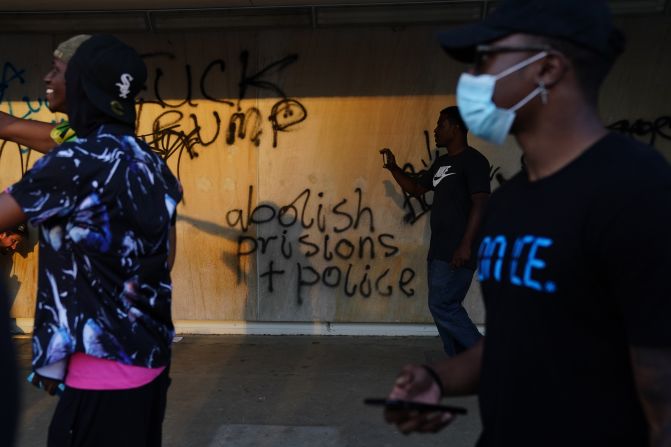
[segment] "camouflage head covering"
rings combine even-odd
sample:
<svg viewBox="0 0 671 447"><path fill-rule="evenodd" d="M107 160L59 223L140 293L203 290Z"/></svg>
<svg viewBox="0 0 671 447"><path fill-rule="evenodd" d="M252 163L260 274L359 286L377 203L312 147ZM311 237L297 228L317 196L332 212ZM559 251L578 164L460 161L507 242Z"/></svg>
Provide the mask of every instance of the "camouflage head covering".
<svg viewBox="0 0 671 447"><path fill-rule="evenodd" d="M85 34L81 34L72 37L69 39L60 43L54 51L53 53L54 57L62 60L63 62L68 63L71 58L82 43L87 40L91 37L91 35Z"/></svg>

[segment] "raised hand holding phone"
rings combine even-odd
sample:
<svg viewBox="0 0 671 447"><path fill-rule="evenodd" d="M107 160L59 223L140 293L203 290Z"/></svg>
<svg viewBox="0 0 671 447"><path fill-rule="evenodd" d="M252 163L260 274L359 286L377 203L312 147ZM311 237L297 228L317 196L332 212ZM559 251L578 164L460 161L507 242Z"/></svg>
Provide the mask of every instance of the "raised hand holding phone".
<svg viewBox="0 0 671 447"><path fill-rule="evenodd" d="M392 167L396 166L395 156L394 155L389 148L384 148L380 150L380 154L382 155L383 159L383 168L388 169L392 168Z"/></svg>

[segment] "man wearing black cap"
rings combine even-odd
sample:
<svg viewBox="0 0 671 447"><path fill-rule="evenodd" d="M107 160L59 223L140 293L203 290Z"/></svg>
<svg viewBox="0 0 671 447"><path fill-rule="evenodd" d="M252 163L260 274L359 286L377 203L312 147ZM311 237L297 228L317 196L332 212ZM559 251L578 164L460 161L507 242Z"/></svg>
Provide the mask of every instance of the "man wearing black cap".
<svg viewBox="0 0 671 447"><path fill-rule="evenodd" d="M666 279L671 268L671 242L667 227L671 217L671 168L658 152L629 138L606 132L597 112L598 89L624 45L621 35L613 28L606 0L506 0L482 23L443 34L440 41L447 52L459 59L474 62L473 68L462 76L457 87L457 102L467 125L474 134L498 143L513 133L524 153L526 168L494 193L483 221L482 242L479 251L479 272L486 308L486 338L472 349L459 356L433 365L407 366L398 377L390 397L435 403L445 396L479 393L483 430L478 446L671 446L671 283ZM436 431L449 423L454 415L387 412L387 418L403 431Z"/></svg>
<svg viewBox="0 0 671 447"><path fill-rule="evenodd" d="M21 244L24 239L27 235L27 227L25 223L21 223L11 228L4 231L0 231L0 254L9 255L13 254L16 250L19 244Z"/></svg>
<svg viewBox="0 0 671 447"><path fill-rule="evenodd" d="M0 231L0 254L5 255L0 261L0 278L2 278L8 293L10 308L13 304L14 299L20 283L15 274L10 277L13 266L13 255L16 251L18 247L28 235L27 225L23 222L5 231ZM11 335L23 335L24 331L17 325L15 318L10 318L10 331ZM15 287L9 287L10 283Z"/></svg>
<svg viewBox="0 0 671 447"><path fill-rule="evenodd" d="M171 317L171 268L176 206L182 195L180 185L162 160L134 135L135 109L134 99L146 81L146 69L139 55L131 48L112 36L96 35L81 44L68 64L65 78L68 116L78 139L60 146L41 158L23 178L0 197L0 228L6 228L25 219L40 227L39 278L33 345L34 383L56 393L60 383L66 384L49 429L48 447L73 446L107 446L144 447L161 445L161 428L169 379L170 346L174 332Z"/></svg>

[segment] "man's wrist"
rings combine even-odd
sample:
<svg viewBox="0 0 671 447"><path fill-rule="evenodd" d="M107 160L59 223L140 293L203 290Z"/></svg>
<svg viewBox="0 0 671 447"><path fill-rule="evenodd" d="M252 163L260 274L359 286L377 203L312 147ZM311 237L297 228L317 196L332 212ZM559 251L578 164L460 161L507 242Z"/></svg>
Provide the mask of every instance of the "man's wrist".
<svg viewBox="0 0 671 447"><path fill-rule="evenodd" d="M422 367L438 386L441 398L445 396L445 392L444 387L442 380L436 371L430 366L426 364L423 364Z"/></svg>
<svg viewBox="0 0 671 447"><path fill-rule="evenodd" d="M473 244L472 240L468 239L462 239L462 240L459 245L458 248L463 249L468 249L470 250Z"/></svg>

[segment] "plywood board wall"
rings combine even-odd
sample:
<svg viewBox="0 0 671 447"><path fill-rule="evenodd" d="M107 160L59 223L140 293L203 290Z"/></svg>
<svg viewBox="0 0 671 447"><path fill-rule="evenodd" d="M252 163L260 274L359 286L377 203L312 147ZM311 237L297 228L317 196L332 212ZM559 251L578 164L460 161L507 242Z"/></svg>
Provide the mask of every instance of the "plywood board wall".
<svg viewBox="0 0 671 447"><path fill-rule="evenodd" d="M177 261L174 271L174 318L182 320L313 321L346 322L431 322L426 305L426 254L429 237L428 216L431 194L423 202L405 197L383 166L378 150L389 146L408 170L423 170L436 156L431 135L440 109L455 103L453 92L463 66L448 59L435 42L435 29L417 27L404 29L349 29L187 33L119 36L142 52L150 71L146 90L140 95L138 132L165 158L184 186L185 199L179 208ZM602 93L603 119L646 140L651 139L671 160L671 95L664 85L671 75L669 23L651 19L629 19L621 24L632 36L630 50L618 64ZM0 41L0 55L5 68L0 109L21 116L49 121L62 119L47 112L41 79L50 66L50 50L66 36L16 36ZM30 318L35 303L36 253L15 256L6 274L15 276L13 315ZM493 188L518 171L520 154L513 140L498 148L473 138L469 141L491 161ZM38 155L7 142L0 158L0 183L3 188L17 180ZM476 281L467 299L468 310L478 323L484 319Z"/></svg>

